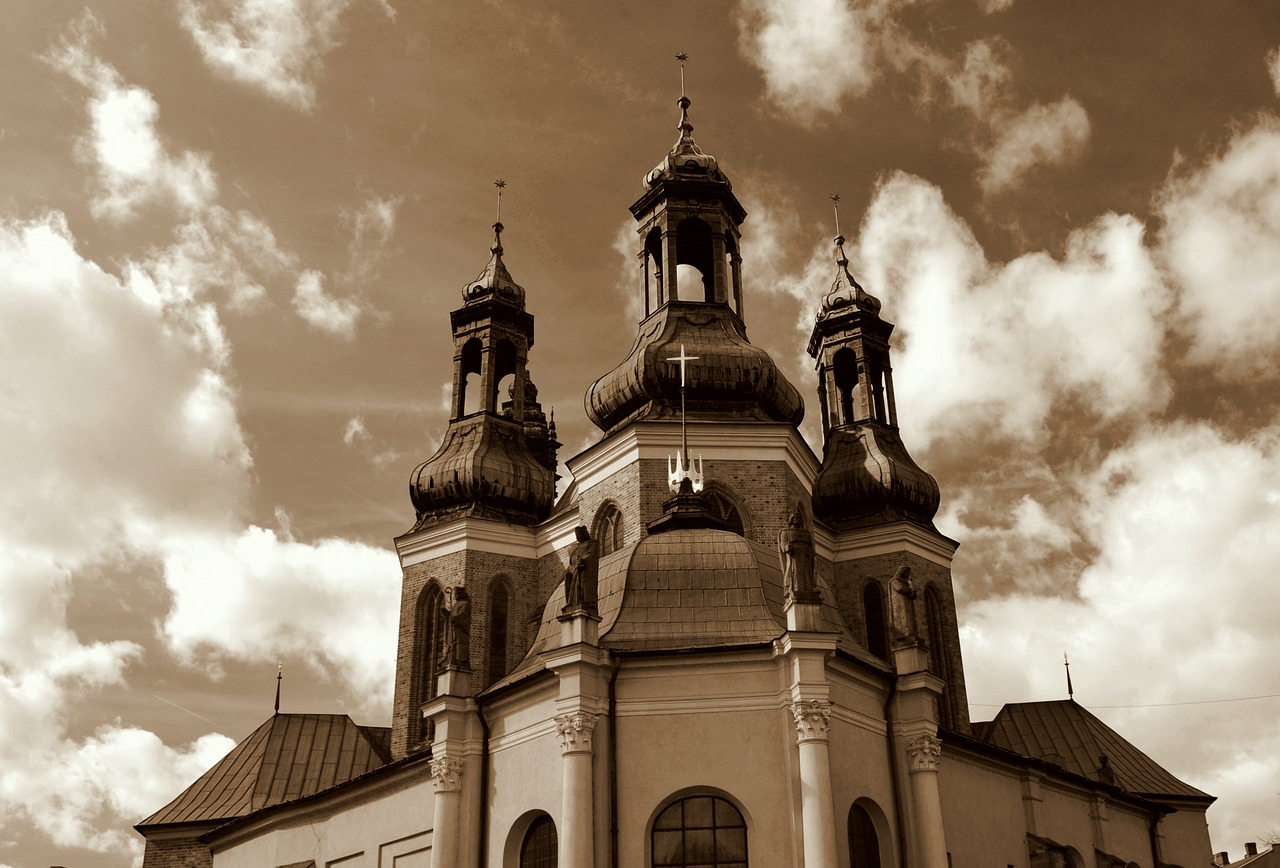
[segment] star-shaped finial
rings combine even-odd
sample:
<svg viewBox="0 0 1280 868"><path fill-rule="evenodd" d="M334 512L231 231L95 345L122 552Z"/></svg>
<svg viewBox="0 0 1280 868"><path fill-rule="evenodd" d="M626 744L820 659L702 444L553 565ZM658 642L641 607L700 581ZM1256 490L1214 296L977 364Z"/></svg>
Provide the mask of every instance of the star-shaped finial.
<svg viewBox="0 0 1280 868"><path fill-rule="evenodd" d="M681 71L681 92L683 98L685 95L685 74L684 76L685 64L689 58L687 53L682 52L675 54L675 59L679 60Z"/></svg>
<svg viewBox="0 0 1280 868"><path fill-rule="evenodd" d="M841 198L838 193L832 193L828 197L833 204L833 209L835 216L836 231L837 237L841 235L839 223L839 219L838 204Z"/></svg>
<svg viewBox="0 0 1280 868"><path fill-rule="evenodd" d="M494 187L497 188L497 209L496 222L500 224L501 200L502 191L505 187L506 183L504 179L500 178L493 182Z"/></svg>

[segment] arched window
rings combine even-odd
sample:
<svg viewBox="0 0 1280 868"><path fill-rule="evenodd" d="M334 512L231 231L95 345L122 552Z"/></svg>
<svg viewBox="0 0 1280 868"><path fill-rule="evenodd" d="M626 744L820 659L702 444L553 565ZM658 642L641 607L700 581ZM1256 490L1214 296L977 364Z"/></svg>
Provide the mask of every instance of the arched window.
<svg viewBox="0 0 1280 868"><path fill-rule="evenodd" d="M740 511L735 503L723 492L711 486L703 490L710 512L726 523L728 530L741 536L745 536L745 525Z"/></svg>
<svg viewBox="0 0 1280 868"><path fill-rule="evenodd" d="M485 409L496 410L500 405L502 395L510 394L513 388L515 379L517 354L515 346L508 340L504 339L497 342L495 351L493 381L494 392L489 398L489 404Z"/></svg>
<svg viewBox="0 0 1280 868"><path fill-rule="evenodd" d="M853 351L846 347L835 352L832 361L833 379L837 392L838 410L837 415L837 425L848 425L854 421L854 391L858 381L857 359Z"/></svg>
<svg viewBox="0 0 1280 868"><path fill-rule="evenodd" d="M953 727L953 720L947 687L950 683L950 660L946 646L941 603L936 588L931 584L924 590L927 630L929 645L929 670L944 682L943 693L939 704L940 722L944 727Z"/></svg>
<svg viewBox="0 0 1280 868"><path fill-rule="evenodd" d="M851 868L880 868L881 864L878 837L870 814L861 805L854 803L850 810L848 820L848 829L850 864Z"/></svg>
<svg viewBox="0 0 1280 868"><path fill-rule="evenodd" d="M508 641L510 633L510 587L505 577L499 576L492 581L489 591L489 619L487 640L486 673L486 684L492 684L499 680L506 674L507 666Z"/></svg>
<svg viewBox="0 0 1280 868"><path fill-rule="evenodd" d="M519 860L519 868L557 868L558 858L558 841L554 822L550 816L543 814L530 825L521 844Z"/></svg>
<svg viewBox="0 0 1280 868"><path fill-rule="evenodd" d="M592 535L598 544L600 556L608 555L622 547L623 537L623 530L622 513L616 505L609 503L600 508Z"/></svg>
<svg viewBox="0 0 1280 868"><path fill-rule="evenodd" d="M432 580L420 594L416 616L418 636L416 697L419 704L436 697L436 673L441 661L441 645L443 638L443 614L444 596L439 586ZM427 726L418 731L422 738L429 740L433 734ZM414 708L410 719L420 723L421 719Z"/></svg>
<svg viewBox="0 0 1280 868"><path fill-rule="evenodd" d="M676 230L678 299L682 300L715 302L715 277L711 227L707 223L697 217L689 217L679 223ZM691 266L691 269L682 269L678 266ZM680 271L687 271L688 283L685 275Z"/></svg>
<svg viewBox="0 0 1280 868"><path fill-rule="evenodd" d="M473 338L463 345L459 367L459 393L456 397L455 415L459 418L477 412L481 409L481 393L479 387L482 357L482 345L480 340Z"/></svg>
<svg viewBox="0 0 1280 868"><path fill-rule="evenodd" d="M883 659L888 659L888 647L882 587L876 580L869 580L863 588L863 613L867 636L867 648L874 654Z"/></svg>
<svg viewBox="0 0 1280 868"><path fill-rule="evenodd" d="M665 808L654 821L651 833L651 868L747 868L747 832L744 818L733 804L722 798L706 795L696 795L679 799Z"/></svg>

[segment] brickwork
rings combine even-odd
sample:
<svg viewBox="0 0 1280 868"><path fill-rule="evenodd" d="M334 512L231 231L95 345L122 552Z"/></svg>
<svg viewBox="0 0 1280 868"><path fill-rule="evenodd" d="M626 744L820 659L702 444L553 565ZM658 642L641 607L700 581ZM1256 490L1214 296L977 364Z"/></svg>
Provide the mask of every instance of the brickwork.
<svg viewBox="0 0 1280 868"><path fill-rule="evenodd" d="M193 837L158 841L146 840L143 861L143 868L211 868L213 860L211 851L197 839Z"/></svg>
<svg viewBox="0 0 1280 868"><path fill-rule="evenodd" d="M925 644L933 644L929 640L926 594L930 592L937 594L938 631L941 635L942 649L929 647L931 659L938 661L930 668L947 679L940 718L951 728L964 733L970 733L968 710L954 593L950 570L912 553L905 551L840 562L834 565L835 584L838 607L857 639L866 648L868 644L867 628L862 608L864 586L869 582L879 582L886 599L889 580L900 567L907 566L919 594L914 602L915 618L920 638Z"/></svg>

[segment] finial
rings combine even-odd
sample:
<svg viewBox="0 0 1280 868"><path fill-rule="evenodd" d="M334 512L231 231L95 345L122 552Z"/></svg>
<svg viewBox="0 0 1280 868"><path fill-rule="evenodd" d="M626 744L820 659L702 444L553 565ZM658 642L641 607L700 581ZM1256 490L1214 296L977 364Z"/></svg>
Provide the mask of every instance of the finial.
<svg viewBox="0 0 1280 868"><path fill-rule="evenodd" d="M687 440L687 419L685 410L686 362L700 358L686 355L685 345L681 344L680 356L670 357L666 361L678 361L680 366L681 422L682 447L675 458L674 463L669 455L668 464L669 488L677 492L684 481L689 481L695 491L702 491L704 480L700 455L696 469L689 455Z"/></svg>
<svg viewBox="0 0 1280 868"><path fill-rule="evenodd" d="M1064 665L1066 672L1066 676L1069 699L1073 699L1074 693L1070 673L1070 666L1068 657L1066 652L1064 650Z"/></svg>
<svg viewBox="0 0 1280 868"><path fill-rule="evenodd" d="M675 58L680 63L681 81L681 96L683 99L686 95L685 86L685 65L689 58L688 57L687 53L676 53Z"/></svg>
<svg viewBox="0 0 1280 868"><path fill-rule="evenodd" d="M836 236L841 236L839 221L839 217L838 204L841 198L838 193L832 193L828 197L833 204L833 209L835 217Z"/></svg>
<svg viewBox="0 0 1280 868"><path fill-rule="evenodd" d="M501 217L501 201L502 191L505 187L506 183L504 179L499 178L492 183L497 190L497 211L495 221L500 223Z"/></svg>
<svg viewBox="0 0 1280 868"><path fill-rule="evenodd" d="M502 255L503 251L500 237L504 227L500 220L502 191L506 185L506 181L500 178L494 181L494 185L497 190L497 206L496 219L493 225L495 236L494 244L491 248L491 252L498 255Z"/></svg>
<svg viewBox="0 0 1280 868"><path fill-rule="evenodd" d="M281 694L282 670L282 662L278 664L277 681L274 708L274 713L279 715Z"/></svg>

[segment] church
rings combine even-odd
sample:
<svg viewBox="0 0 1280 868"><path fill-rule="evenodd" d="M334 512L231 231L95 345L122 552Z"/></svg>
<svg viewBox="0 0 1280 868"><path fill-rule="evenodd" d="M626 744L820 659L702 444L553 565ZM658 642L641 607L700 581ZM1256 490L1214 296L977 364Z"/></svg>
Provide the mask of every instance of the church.
<svg viewBox="0 0 1280 868"><path fill-rule="evenodd" d="M880 316L881 302L854 279L839 236L808 346L824 444L817 457L798 431L806 402L765 351L749 343L740 229L747 216L718 162L695 144L687 97L681 96L678 141L648 175L633 205L643 311L632 349L589 387L584 404L600 438L564 463L572 478L558 499L559 443L529 373L535 320L505 262L499 222L488 261L450 316L454 344L451 418L439 448L410 474L413 526L395 540L403 578L391 727L360 726L343 714L275 714L187 789L136 827L146 840L144 868L783 868L1193 868L1213 861L1205 814L1214 797L1182 782L1073 700L1008 704L990 721L970 720L950 564L958 544L935 529L939 485L910 455L899 433L891 359L893 325Z"/></svg>

